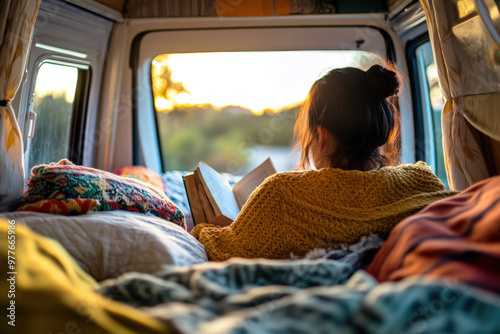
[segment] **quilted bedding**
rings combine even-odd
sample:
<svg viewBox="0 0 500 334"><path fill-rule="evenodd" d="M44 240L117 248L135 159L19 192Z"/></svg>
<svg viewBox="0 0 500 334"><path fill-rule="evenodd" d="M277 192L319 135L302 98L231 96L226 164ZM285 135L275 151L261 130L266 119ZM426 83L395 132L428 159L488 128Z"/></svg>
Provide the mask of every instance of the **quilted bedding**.
<svg viewBox="0 0 500 334"><path fill-rule="evenodd" d="M235 259L222 263L207 263L187 268L178 268L156 275L130 273L113 280L102 282L99 291L107 297L133 306L183 333L398 333L500 333L500 298L495 295L447 280L441 281L409 278L396 283L391 282L379 284L364 271L356 271L352 265L324 259L317 260L273 261Z"/></svg>
<svg viewBox="0 0 500 334"><path fill-rule="evenodd" d="M107 212L96 212L78 216L69 216L57 215L35 212L15 212L2 214L0 217L27 225L34 232L58 241L75 260L81 268L95 279L99 281L109 278L113 278L127 272L134 271L146 273L154 273L166 266L186 266L207 261L206 254L202 245L181 227L154 216L133 212L119 210Z"/></svg>

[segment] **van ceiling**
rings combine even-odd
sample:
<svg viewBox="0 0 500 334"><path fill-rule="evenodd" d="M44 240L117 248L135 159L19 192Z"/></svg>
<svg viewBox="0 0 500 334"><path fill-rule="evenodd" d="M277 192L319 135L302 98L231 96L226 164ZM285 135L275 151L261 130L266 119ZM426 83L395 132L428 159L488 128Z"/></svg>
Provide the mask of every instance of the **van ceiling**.
<svg viewBox="0 0 500 334"><path fill-rule="evenodd" d="M174 0L97 0L96 1L112 9L122 13L123 17L130 18L163 17L221 16L262 16L308 14L340 14L353 13L392 12L394 8L399 7L404 3L408 4L412 2L407 0L198 0L192 1Z"/></svg>

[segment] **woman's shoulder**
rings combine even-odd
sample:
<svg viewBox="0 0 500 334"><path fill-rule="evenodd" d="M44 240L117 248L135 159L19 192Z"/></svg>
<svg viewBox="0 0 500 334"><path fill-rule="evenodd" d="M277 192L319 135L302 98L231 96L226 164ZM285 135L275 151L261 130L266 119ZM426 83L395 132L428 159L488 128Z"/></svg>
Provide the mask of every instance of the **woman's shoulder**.
<svg viewBox="0 0 500 334"><path fill-rule="evenodd" d="M413 164L403 164L396 166L382 168L381 171L383 170L386 178L391 180L391 182L403 184L408 187L416 188L423 187L427 189L431 189L434 191L444 190L445 188L439 179L432 170L425 162L420 161Z"/></svg>
<svg viewBox="0 0 500 334"><path fill-rule="evenodd" d="M296 182L309 176L311 171L307 170L305 171L290 171L278 172L272 175L267 177L261 185L262 186L269 186L279 184L286 184L292 182Z"/></svg>
<svg viewBox="0 0 500 334"><path fill-rule="evenodd" d="M285 182L285 183L289 181L298 180L309 174L309 170L305 171L291 171L279 172L272 175L266 178L263 184L270 183L280 183Z"/></svg>
<svg viewBox="0 0 500 334"><path fill-rule="evenodd" d="M435 177L437 178L429 165L422 161L419 161L413 164L403 164L395 166L390 166L382 168L381 170L385 170L390 173L397 171L410 174L421 175L427 177Z"/></svg>
<svg viewBox="0 0 500 334"><path fill-rule="evenodd" d="M346 178L353 179L364 179L370 175L376 178L386 176L390 174L395 175L422 175L421 176L437 178L430 168L425 162L420 161L413 164L403 164L395 166L388 166L377 170L365 172L354 170L344 170L336 168L327 168L319 169L279 172L268 177L263 184L285 183L304 182L310 182L314 180L319 180L337 178L341 179Z"/></svg>
<svg viewBox="0 0 500 334"><path fill-rule="evenodd" d="M419 161L413 164L403 164L395 166L392 167L394 168L405 169L416 170L427 171L431 171L431 169L429 165L422 161Z"/></svg>
<svg viewBox="0 0 500 334"><path fill-rule="evenodd" d="M330 168L325 168L318 170L304 170L292 171L280 172L268 177L264 182L263 185L275 185L279 184L284 186L287 185L295 185L304 183L307 184L313 184L318 181L325 180L331 178L331 173L336 171Z"/></svg>

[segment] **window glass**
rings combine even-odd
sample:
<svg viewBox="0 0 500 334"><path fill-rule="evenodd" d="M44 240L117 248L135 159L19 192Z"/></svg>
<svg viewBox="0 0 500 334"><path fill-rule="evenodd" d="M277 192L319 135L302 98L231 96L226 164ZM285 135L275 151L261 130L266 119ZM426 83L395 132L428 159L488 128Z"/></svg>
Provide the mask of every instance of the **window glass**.
<svg viewBox="0 0 500 334"><path fill-rule="evenodd" d="M28 167L30 171L33 166L43 163L55 162L68 157L69 153L73 113L73 107L78 77L78 69L74 67L49 63L43 63L39 69L36 80L34 91L33 110L37 114L34 135L30 142Z"/></svg>
<svg viewBox="0 0 500 334"><path fill-rule="evenodd" d="M441 117L444 101L438 81L438 74L432 51L431 43L428 41L416 48L416 54L418 67L418 71L422 96L424 134L425 138L424 148L427 162L431 165L432 169L445 185L448 188L443 149L443 139L441 121Z"/></svg>
<svg viewBox="0 0 500 334"><path fill-rule="evenodd" d="M270 156L278 171L294 169L297 165L300 152L294 151L292 139L295 114L301 106L313 82L331 68L351 66L366 69L381 60L373 54L361 51L278 51L274 52L221 52L159 55L152 62L152 83L163 163L165 170L193 170L201 159L218 171L243 174L255 167Z"/></svg>

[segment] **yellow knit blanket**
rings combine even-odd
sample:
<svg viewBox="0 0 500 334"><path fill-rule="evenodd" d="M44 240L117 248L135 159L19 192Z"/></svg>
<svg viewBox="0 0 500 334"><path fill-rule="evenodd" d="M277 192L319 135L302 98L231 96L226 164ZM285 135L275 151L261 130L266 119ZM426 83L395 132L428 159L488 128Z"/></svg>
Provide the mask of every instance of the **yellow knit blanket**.
<svg viewBox="0 0 500 334"><path fill-rule="evenodd" d="M210 224L199 224L191 233L204 245L210 261L221 261L234 257L280 259L290 258L290 255L303 256L309 251L316 248L338 248L342 244L351 244L357 242L363 235L376 234L386 238L393 227L404 218L415 213L431 203L456 193L452 191L446 191L440 181L425 163L420 162L414 165L402 165L395 167L386 167L376 171L364 172L327 168L319 170L300 171L279 173L268 178L252 194L235 221L229 226L221 228Z"/></svg>

